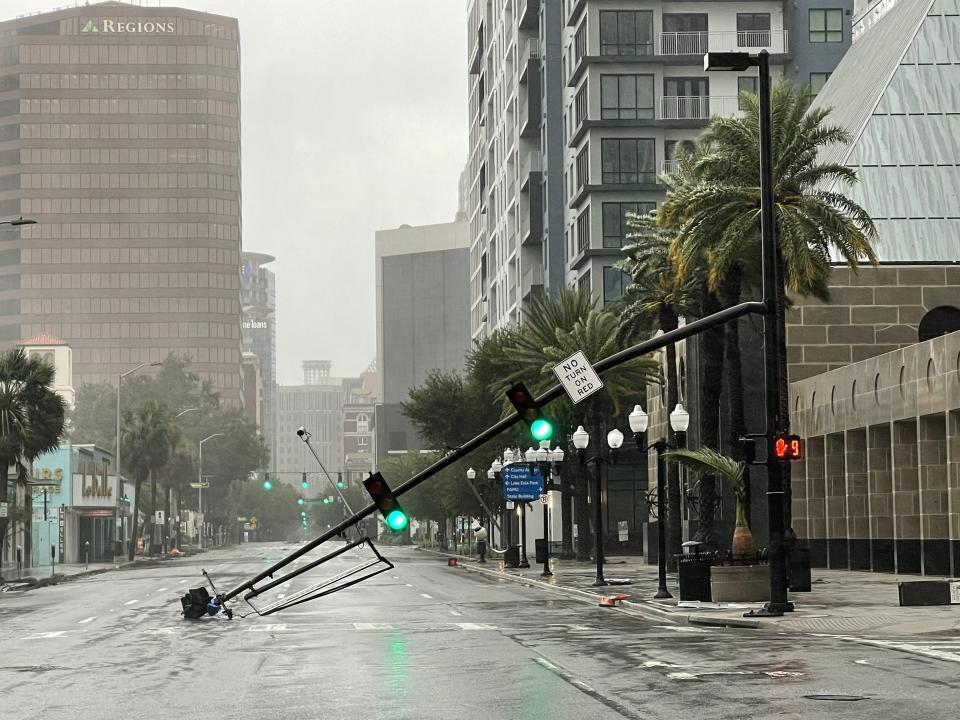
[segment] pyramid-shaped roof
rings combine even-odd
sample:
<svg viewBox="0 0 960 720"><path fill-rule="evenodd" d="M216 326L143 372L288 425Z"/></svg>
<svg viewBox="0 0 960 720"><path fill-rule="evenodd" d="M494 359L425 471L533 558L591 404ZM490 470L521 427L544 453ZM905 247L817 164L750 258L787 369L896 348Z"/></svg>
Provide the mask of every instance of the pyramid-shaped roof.
<svg viewBox="0 0 960 720"><path fill-rule="evenodd" d="M857 172L861 182L845 192L874 218L878 232L875 248L882 262L955 262L960 260L960 53L960 0L900 0L893 5L858 37L812 105L833 108L827 122L847 129L852 142L824 149L819 160L845 164Z"/></svg>
<svg viewBox="0 0 960 720"><path fill-rule="evenodd" d="M67 343L61 339L45 331L41 331L40 333L26 340L21 341L19 345L24 347L39 346L56 346L67 345Z"/></svg>

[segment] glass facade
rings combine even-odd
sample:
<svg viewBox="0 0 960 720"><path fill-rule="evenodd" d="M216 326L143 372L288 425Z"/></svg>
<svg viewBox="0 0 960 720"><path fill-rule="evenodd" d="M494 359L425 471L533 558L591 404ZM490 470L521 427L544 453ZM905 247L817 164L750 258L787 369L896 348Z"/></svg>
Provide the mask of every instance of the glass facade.
<svg viewBox="0 0 960 720"><path fill-rule="evenodd" d="M117 376L137 363L159 361L171 352L190 357L195 371L231 404L241 401L241 338L239 278L241 238L239 38L236 20L187 10L125 6L78 7L0 23L0 220L23 215L38 224L0 232L0 348L45 330L73 346L75 382L116 382Z"/></svg>

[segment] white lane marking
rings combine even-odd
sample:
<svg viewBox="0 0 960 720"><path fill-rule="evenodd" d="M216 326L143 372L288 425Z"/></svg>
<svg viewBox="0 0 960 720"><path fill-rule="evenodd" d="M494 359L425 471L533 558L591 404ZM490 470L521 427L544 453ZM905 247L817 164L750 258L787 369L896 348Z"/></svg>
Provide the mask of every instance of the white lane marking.
<svg viewBox="0 0 960 720"><path fill-rule="evenodd" d="M408 584L404 584L408 587L413 587L412 584L406 583Z"/></svg>
<svg viewBox="0 0 960 720"><path fill-rule="evenodd" d="M421 596L428 599L432 599L432 595L431 597L430 595L425 593L421 593Z"/></svg>
<svg viewBox="0 0 960 720"><path fill-rule="evenodd" d="M163 628L149 629L143 632L149 635L170 635L178 633L178 628L172 627L165 627Z"/></svg>
<svg viewBox="0 0 960 720"><path fill-rule="evenodd" d="M277 595L277 599L281 599L285 598L285 593L280 593Z"/></svg>
<svg viewBox="0 0 960 720"><path fill-rule="evenodd" d="M930 645L888 640L879 640L842 635L815 634L820 637L829 637L877 647L898 650L935 659L960 663L960 653L935 649L941 643L937 641Z"/></svg>
<svg viewBox="0 0 960 720"><path fill-rule="evenodd" d="M359 630L390 630L394 629L393 624L377 623L353 623L354 629Z"/></svg>
<svg viewBox="0 0 960 720"><path fill-rule="evenodd" d="M248 629L249 632L276 632L285 630L287 626L286 624L265 624L261 625L251 625Z"/></svg>
<svg viewBox="0 0 960 720"><path fill-rule="evenodd" d="M462 613L459 612L454 610L450 610L450 613L455 616L462 616Z"/></svg>
<svg viewBox="0 0 960 720"><path fill-rule="evenodd" d="M677 632L681 632L701 634L708 634L712 631L706 629L686 626L658 626L655 628L669 630Z"/></svg>
<svg viewBox="0 0 960 720"><path fill-rule="evenodd" d="M869 661L865 659L860 659L862 660L855 660L854 662L855 664L864 665L870 665Z"/></svg>
<svg viewBox="0 0 960 720"><path fill-rule="evenodd" d="M124 603L124 605L130 605L138 602L140 600L136 599L134 599Z"/></svg>
<svg viewBox="0 0 960 720"><path fill-rule="evenodd" d="M497 630L496 626L487 624L477 623L453 623L457 626L464 630Z"/></svg>
<svg viewBox="0 0 960 720"><path fill-rule="evenodd" d="M59 631L52 631L39 633L34 635L23 638L24 640L43 639L53 638L60 637L66 634L69 631L63 630Z"/></svg>
<svg viewBox="0 0 960 720"><path fill-rule="evenodd" d="M179 581L179 584L182 584L187 582L187 579L183 579Z"/></svg>
<svg viewBox="0 0 960 720"><path fill-rule="evenodd" d="M78 624L83 624L88 623L96 619L96 616L93 616L86 618L78 622Z"/></svg>
<svg viewBox="0 0 960 720"><path fill-rule="evenodd" d="M399 577L397 576L392 576L393 579L398 579L399 581Z"/></svg>
<svg viewBox="0 0 960 720"><path fill-rule="evenodd" d="M156 592L163 592L167 590L169 588L165 587L161 587L163 588L159 588Z"/></svg>

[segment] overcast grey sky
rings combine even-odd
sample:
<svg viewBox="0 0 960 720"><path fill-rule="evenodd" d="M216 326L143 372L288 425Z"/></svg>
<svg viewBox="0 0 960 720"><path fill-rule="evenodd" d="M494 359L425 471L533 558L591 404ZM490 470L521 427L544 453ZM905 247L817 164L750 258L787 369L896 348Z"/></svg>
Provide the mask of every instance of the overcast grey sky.
<svg viewBox="0 0 960 720"><path fill-rule="evenodd" d="M466 0L145 0L134 5L185 7L239 18L241 32L243 249L273 254L278 290L278 381L286 385L300 382L302 359L331 359L335 375L358 375L375 355L374 234L377 229L452 221L457 208L457 184L467 153L466 48ZM77 4L68 0L0 0L0 19Z"/></svg>

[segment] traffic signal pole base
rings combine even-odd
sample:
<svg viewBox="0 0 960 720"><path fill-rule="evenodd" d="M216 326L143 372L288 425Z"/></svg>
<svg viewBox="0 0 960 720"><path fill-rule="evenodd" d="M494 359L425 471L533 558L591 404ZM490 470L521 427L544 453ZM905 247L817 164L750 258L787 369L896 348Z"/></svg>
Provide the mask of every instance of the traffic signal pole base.
<svg viewBox="0 0 960 720"><path fill-rule="evenodd" d="M671 593L667 589L663 588L659 588L655 595L654 594L654 599L669 599L673 597Z"/></svg>
<svg viewBox="0 0 960 720"><path fill-rule="evenodd" d="M595 587L608 586L609 584L605 579L599 578L591 585Z"/></svg>
<svg viewBox="0 0 960 720"><path fill-rule="evenodd" d="M776 603L768 602L761 608L744 613L743 617L782 617L784 613L793 611L793 603Z"/></svg>

